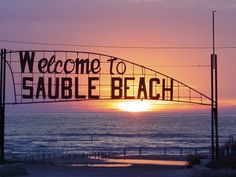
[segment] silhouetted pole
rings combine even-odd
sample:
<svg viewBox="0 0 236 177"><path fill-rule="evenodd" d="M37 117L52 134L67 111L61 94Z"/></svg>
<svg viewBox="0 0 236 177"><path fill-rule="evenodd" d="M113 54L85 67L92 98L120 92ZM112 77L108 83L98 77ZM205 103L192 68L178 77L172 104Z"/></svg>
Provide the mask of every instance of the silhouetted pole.
<svg viewBox="0 0 236 177"><path fill-rule="evenodd" d="M217 63L217 55L215 53L215 44L214 45L214 52L213 50L215 57L215 107L214 111L215 115L215 135L216 151L216 160L220 159L219 158L219 148L218 131L218 76L217 72L218 68ZM214 16L216 11L213 11L213 32L214 38L213 42L215 43L215 28L214 29L215 23L215 21Z"/></svg>
<svg viewBox="0 0 236 177"><path fill-rule="evenodd" d="M212 147L212 152L211 150L212 156L212 161L217 160L219 157L219 150L218 131L218 89L217 85L218 85L217 79L218 81L217 74L217 56L215 53L215 21L214 16L216 11L212 11L212 23L213 29L212 27L213 39L213 52L211 55L211 125L212 131L211 129L212 137L211 135Z"/></svg>
<svg viewBox="0 0 236 177"><path fill-rule="evenodd" d="M4 133L5 115L5 93L6 71L6 51L5 49L1 49L1 53L0 70L1 68L0 75L0 162L3 163L5 158L4 157Z"/></svg>
<svg viewBox="0 0 236 177"><path fill-rule="evenodd" d="M213 53L211 56L211 157L213 162L215 159L215 143L214 138L215 140L214 133L215 135L214 127L215 123L214 122L214 92L213 88L214 90L213 85L214 85L213 80L214 76L213 75Z"/></svg>

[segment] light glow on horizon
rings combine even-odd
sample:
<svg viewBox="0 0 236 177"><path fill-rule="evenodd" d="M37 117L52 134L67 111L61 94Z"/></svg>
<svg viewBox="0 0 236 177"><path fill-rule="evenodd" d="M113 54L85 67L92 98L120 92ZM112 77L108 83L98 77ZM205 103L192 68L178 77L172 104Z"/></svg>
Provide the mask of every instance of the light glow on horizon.
<svg viewBox="0 0 236 177"><path fill-rule="evenodd" d="M117 104L117 108L123 111L128 112L143 112L150 111L151 107L150 103L148 101L142 100L134 100L132 101L127 101L121 102Z"/></svg>

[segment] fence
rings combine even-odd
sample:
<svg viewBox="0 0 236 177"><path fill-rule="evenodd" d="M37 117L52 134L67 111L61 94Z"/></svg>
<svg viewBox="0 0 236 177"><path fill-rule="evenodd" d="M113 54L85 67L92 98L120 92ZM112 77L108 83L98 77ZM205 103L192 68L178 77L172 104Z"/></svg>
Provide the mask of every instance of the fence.
<svg viewBox="0 0 236 177"><path fill-rule="evenodd" d="M162 148L161 152L159 147L158 151L154 151L158 148L148 147L126 147L122 148L106 149L97 147L93 147L93 150L90 150L86 153L71 153L68 151L63 152L65 153L55 153L39 151L40 152L20 153L14 153L8 152L6 155L6 159L10 161L17 161L30 162L35 163L33 162L52 163L64 163L71 162L79 160L94 159L125 157L140 156L140 157L149 156L161 156L161 157L173 155L171 156L181 156L183 157L189 155L198 155L200 154L201 156L208 157L210 154L205 151L207 150L200 149L194 148L196 149L188 148ZM207 152L210 152L209 148Z"/></svg>

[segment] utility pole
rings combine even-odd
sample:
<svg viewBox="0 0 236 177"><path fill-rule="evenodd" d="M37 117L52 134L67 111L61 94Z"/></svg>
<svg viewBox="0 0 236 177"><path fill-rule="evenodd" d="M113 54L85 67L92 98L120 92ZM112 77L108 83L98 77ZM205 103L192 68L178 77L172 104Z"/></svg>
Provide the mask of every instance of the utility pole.
<svg viewBox="0 0 236 177"><path fill-rule="evenodd" d="M212 161L218 160L219 158L219 149L218 130L218 87L217 68L217 56L215 52L215 12L217 11L212 11L212 52L213 52L211 55L211 127L212 131L211 129L212 152L211 150L212 156Z"/></svg>

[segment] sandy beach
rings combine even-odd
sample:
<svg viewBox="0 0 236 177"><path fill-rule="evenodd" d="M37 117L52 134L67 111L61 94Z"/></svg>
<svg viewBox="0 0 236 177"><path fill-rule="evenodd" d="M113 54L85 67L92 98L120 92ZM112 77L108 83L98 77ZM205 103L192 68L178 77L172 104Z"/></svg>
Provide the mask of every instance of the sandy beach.
<svg viewBox="0 0 236 177"><path fill-rule="evenodd" d="M123 158L119 157L106 159L82 159L74 161L65 161L58 163L35 163L29 163L24 162L20 163L11 163L5 164L0 166L0 176L11 176L34 177L100 177L199 177L206 176L213 177L230 176L235 176L236 174L235 170L229 169L223 169L213 170L208 168L204 165L208 162L208 159L202 159L201 164L197 165L192 168L188 168L185 163L187 162L181 159L184 157L179 156L179 160L177 156L173 157L169 156L169 157L162 156L162 159L157 156L140 157L140 158L134 156L134 157Z"/></svg>
<svg viewBox="0 0 236 177"><path fill-rule="evenodd" d="M89 157L73 159L74 158L66 159L49 159L52 161L36 161L16 163L8 163L0 167L0 176L14 176L37 177L70 177L74 176L81 177L157 177L192 177L192 169L186 167L188 163L185 156L149 156L117 156L101 158L96 157Z"/></svg>
<svg viewBox="0 0 236 177"><path fill-rule="evenodd" d="M69 177L73 176L82 177L157 177L192 177L192 169L186 168L186 162L182 158L172 157L160 158L152 156L140 157L133 156L124 158L121 157L105 159L85 159L78 161L72 161L62 162L55 164L48 164L36 163L32 164L28 163L25 164L25 168L27 173L26 177Z"/></svg>
<svg viewBox="0 0 236 177"><path fill-rule="evenodd" d="M74 176L81 177L158 177L191 177L192 173L191 169L162 166L161 166L142 165L129 167L114 167L110 168L104 167L67 167L63 166L47 165L33 164L35 165L26 164L26 168L28 175L25 175L25 177L70 177Z"/></svg>

